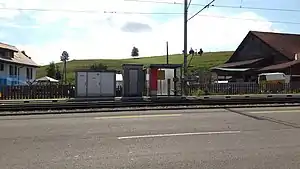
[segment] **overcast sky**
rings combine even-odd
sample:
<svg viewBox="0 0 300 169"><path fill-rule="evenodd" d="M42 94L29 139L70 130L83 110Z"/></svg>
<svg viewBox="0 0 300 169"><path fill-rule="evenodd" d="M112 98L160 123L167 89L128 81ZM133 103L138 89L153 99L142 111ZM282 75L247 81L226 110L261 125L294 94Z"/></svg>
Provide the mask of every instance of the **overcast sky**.
<svg viewBox="0 0 300 169"><path fill-rule="evenodd" d="M51 61L58 61L63 50L68 51L71 59L80 59L101 58L105 59L120 58L129 58L133 46L139 47L140 56L145 56L162 55L166 53L165 48L165 42L169 40L169 53L180 53L183 49L183 16L179 14L125 14L122 12L153 13L181 13L184 6L173 4L136 2L129 2L125 0L0 0L0 41L17 46L20 50L24 50L39 64L47 64ZM299 33L300 24L279 23L282 22L296 22L300 23L300 12L292 12L265 10L250 10L246 8L235 9L231 8L211 7L200 13L200 15L189 21L188 25L189 29L188 34L188 46L195 48L203 48L204 52L213 51L235 50L237 46L245 36L249 30ZM266 8L295 9L300 9L300 0L216 0L215 5L219 5ZM41 9L50 9L53 11L25 11L15 10L12 8ZM189 8L190 15L203 7L194 5ZM192 0L192 4L207 4L209 0ZM57 9L81 11L99 11L97 12L75 12L57 11ZM179 2L183 2L183 0L150 0L148 1ZM117 12L112 14L103 13L106 11Z"/></svg>

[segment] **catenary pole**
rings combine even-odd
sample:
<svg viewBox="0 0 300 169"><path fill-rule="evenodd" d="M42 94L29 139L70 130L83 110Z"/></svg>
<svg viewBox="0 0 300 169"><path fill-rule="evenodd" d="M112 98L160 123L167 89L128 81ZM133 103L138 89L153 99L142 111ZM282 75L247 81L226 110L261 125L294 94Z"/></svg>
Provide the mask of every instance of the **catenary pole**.
<svg viewBox="0 0 300 169"><path fill-rule="evenodd" d="M184 72L183 70L184 74L183 85L184 95L188 95L187 88L187 72L188 74L187 69L188 71L187 66L187 56L188 58L187 53L187 30L188 14L188 0L184 0L184 52L183 50L184 58L184 63L183 68L184 66Z"/></svg>

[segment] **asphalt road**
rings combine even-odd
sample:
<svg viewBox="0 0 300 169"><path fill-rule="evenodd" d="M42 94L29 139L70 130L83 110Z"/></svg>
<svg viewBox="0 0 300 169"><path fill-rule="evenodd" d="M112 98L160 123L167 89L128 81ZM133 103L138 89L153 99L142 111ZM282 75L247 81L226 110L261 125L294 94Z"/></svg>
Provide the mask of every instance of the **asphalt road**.
<svg viewBox="0 0 300 169"><path fill-rule="evenodd" d="M223 168L234 169L255 168L274 169L278 168L287 169L300 168L300 107L286 108L287 107L277 108L236 109L169 111L129 112L65 115L54 115L11 117L0 117L0 169L6 169L10 168L17 169L42 169L46 168L57 169L67 168L74 169L98 168L111 169L118 168L139 169L143 168L164 169L190 168L213 169Z"/></svg>

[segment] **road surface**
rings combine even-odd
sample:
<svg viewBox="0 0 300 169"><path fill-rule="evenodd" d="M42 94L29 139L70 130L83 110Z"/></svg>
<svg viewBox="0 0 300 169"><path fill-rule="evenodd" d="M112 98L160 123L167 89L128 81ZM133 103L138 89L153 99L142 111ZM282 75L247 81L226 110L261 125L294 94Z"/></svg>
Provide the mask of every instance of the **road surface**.
<svg viewBox="0 0 300 169"><path fill-rule="evenodd" d="M116 168L140 169L144 168L163 169L191 168L200 169L222 169L226 168L231 169L257 168L272 169L278 168L287 169L300 168L300 111L299 107L289 108L276 108L196 110L134 112L104 113L88 114L5 117L0 117L0 169L19 169L23 168L34 169L55 168L60 169L64 168L77 169L97 168L112 169Z"/></svg>

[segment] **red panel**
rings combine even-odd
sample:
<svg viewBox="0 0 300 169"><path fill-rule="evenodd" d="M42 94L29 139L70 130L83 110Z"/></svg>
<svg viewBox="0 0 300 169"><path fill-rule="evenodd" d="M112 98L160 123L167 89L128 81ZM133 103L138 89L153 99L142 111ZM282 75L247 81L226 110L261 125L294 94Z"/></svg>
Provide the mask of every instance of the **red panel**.
<svg viewBox="0 0 300 169"><path fill-rule="evenodd" d="M153 90L157 90L158 88L157 80L158 78L158 69L154 68L150 70L150 89Z"/></svg>

